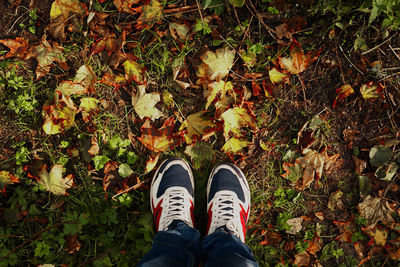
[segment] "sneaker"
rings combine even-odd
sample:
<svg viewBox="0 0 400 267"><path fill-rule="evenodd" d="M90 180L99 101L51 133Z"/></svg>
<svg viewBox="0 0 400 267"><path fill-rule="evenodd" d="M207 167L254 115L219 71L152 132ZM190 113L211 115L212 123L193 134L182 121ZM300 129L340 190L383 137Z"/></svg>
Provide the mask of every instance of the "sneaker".
<svg viewBox="0 0 400 267"><path fill-rule="evenodd" d="M189 164L181 158L171 158L164 161L157 170L152 181L150 191L150 202L152 213L153 213L156 231L165 231L175 221L179 221L183 222L189 226L194 228L194 218L193 214L194 210L194 179Z"/></svg>
<svg viewBox="0 0 400 267"><path fill-rule="evenodd" d="M210 175L207 186L207 204L208 216L207 235L212 233L221 228L221 227L240 238L241 242L245 242L246 226L249 217L250 209L250 191L248 183L244 174L239 168L232 164L226 163L222 163L215 167Z"/></svg>

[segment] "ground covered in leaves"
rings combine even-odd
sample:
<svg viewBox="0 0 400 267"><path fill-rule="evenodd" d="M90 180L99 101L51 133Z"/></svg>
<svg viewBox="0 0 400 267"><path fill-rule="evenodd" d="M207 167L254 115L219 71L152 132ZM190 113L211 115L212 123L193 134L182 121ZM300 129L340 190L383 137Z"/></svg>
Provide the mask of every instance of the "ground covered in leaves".
<svg viewBox="0 0 400 267"><path fill-rule="evenodd" d="M400 258L400 204L399 189L400 139L400 72L399 4L389 0L380 4L327 1L243 1L239 0L173 1L149 0L72 0L38 1L11 0L0 4L0 45L0 266L42 265L51 266L130 266L138 261L151 246L154 230L148 200L149 183L156 167L165 159L172 156L184 157L192 165L196 180L196 223L204 233L206 218L205 186L212 167L223 160L235 163L246 173L252 192L252 205L246 242L252 248L260 266L398 266Z"/></svg>

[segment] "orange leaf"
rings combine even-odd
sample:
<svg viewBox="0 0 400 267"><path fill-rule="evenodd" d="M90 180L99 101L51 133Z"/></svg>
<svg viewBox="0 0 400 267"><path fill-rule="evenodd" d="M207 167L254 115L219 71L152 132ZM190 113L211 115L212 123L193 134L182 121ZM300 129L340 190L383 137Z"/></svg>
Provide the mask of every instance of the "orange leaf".
<svg viewBox="0 0 400 267"><path fill-rule="evenodd" d="M348 84L345 84L336 90L337 95L333 104L333 107L334 109L337 103L337 102L345 98L354 93L354 89Z"/></svg>
<svg viewBox="0 0 400 267"><path fill-rule="evenodd" d="M29 44L27 40L22 37L18 37L14 39L6 39L0 40L0 43L8 47L10 50L4 57L4 58L17 57L23 59L29 58L31 50L29 48Z"/></svg>
<svg viewBox="0 0 400 267"><path fill-rule="evenodd" d="M161 128L157 129L150 125L150 121L148 118L144 123L141 128L142 136L137 139L148 149L155 152L163 152L178 146L183 143L183 138L180 134L174 133L175 119L172 117L167 119L164 123Z"/></svg>
<svg viewBox="0 0 400 267"><path fill-rule="evenodd" d="M298 74L302 72L307 69L307 67L311 64L317 59L319 55L319 51L313 51L304 56L304 54L300 45L297 41L294 40L294 41L290 48L290 57L288 58L284 57L280 57L279 59L279 63L282 69L284 69L288 71L293 74Z"/></svg>

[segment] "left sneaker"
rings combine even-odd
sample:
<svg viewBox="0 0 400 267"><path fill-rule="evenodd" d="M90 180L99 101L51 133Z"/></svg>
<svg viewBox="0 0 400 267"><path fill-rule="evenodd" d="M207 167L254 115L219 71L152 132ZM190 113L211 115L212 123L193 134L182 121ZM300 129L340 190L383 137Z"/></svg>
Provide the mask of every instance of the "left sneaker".
<svg viewBox="0 0 400 267"><path fill-rule="evenodd" d="M194 227L194 218L193 214L194 210L194 181L190 166L187 162L179 158L171 158L164 161L157 170L152 181L150 191L150 202L152 213L153 213L156 231L165 231L175 221L181 221L191 227Z"/></svg>

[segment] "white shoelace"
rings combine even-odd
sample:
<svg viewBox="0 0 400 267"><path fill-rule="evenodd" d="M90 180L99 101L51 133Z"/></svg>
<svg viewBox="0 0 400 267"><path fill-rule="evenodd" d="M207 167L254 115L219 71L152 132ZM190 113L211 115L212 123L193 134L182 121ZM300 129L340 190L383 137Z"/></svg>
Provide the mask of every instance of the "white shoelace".
<svg viewBox="0 0 400 267"><path fill-rule="evenodd" d="M216 208L215 214L214 211L212 216L216 215L215 216L212 221L213 221L213 225L211 227L214 232L217 228L225 226L228 230L232 231L235 235L239 237L239 233L234 224L234 196L231 194L220 194L217 199L214 203L219 203L219 204Z"/></svg>
<svg viewBox="0 0 400 267"><path fill-rule="evenodd" d="M185 198L185 194L184 189L171 189L167 194L165 198L169 200L168 203L165 203L164 207L168 208L168 210L166 210L166 214L163 221L164 222L162 226L160 226L160 230L166 230L171 223L175 220L180 220L184 222L189 225L191 225L188 220L191 216L189 213L189 209L184 207Z"/></svg>

